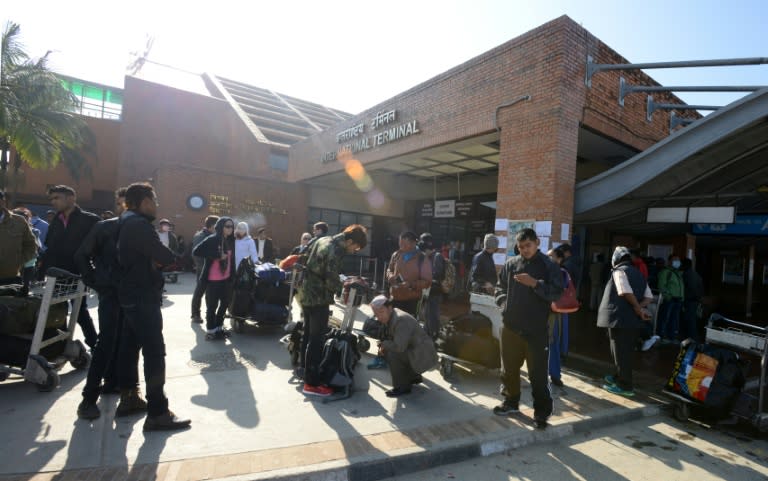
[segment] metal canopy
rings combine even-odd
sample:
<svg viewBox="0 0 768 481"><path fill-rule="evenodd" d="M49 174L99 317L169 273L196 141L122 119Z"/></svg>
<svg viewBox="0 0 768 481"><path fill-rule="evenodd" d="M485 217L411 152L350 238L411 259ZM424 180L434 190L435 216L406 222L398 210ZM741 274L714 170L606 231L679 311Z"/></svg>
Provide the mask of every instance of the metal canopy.
<svg viewBox="0 0 768 481"><path fill-rule="evenodd" d="M582 224L601 223L643 224L645 209L652 206L712 206L735 205L739 213L763 211L768 210L768 196L764 193L768 188L768 87L735 102L679 131L643 152L608 170L576 185L575 200L575 222Z"/></svg>

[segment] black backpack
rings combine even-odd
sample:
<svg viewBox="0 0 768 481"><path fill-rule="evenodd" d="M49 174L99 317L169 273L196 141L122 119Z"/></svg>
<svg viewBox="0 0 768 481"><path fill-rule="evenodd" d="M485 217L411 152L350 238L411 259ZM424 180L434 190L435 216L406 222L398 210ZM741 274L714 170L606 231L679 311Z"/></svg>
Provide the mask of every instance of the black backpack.
<svg viewBox="0 0 768 481"><path fill-rule="evenodd" d="M361 356L357 346L358 339L356 335L349 332L334 328L330 330L326 336L322 354L322 359L319 366L320 376L324 383L331 387L349 389L353 383L354 369Z"/></svg>

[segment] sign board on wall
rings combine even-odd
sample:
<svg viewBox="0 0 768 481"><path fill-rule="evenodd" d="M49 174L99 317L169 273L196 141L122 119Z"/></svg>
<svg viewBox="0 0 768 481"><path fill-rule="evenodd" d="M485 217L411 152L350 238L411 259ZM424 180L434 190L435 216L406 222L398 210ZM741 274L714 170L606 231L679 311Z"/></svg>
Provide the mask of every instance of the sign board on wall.
<svg viewBox="0 0 768 481"><path fill-rule="evenodd" d="M725 223L717 224L700 224L702 223L693 224L692 234L707 235L768 235L768 215L736 215L735 223L729 224Z"/></svg>
<svg viewBox="0 0 768 481"><path fill-rule="evenodd" d="M434 217L437 218L455 218L455 200L442 200L435 202Z"/></svg>
<svg viewBox="0 0 768 481"><path fill-rule="evenodd" d="M456 217L470 217L474 215L474 202L470 200L471 201L455 201L455 209Z"/></svg>
<svg viewBox="0 0 768 481"><path fill-rule="evenodd" d="M434 213L434 208L433 204L429 202L426 202L421 205L420 213L421 217L433 217Z"/></svg>

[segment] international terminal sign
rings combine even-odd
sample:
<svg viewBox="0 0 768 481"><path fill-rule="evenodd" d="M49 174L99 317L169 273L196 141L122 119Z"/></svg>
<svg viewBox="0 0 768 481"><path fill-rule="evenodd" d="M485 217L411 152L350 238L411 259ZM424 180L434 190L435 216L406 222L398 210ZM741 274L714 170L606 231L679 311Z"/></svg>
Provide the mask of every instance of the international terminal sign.
<svg viewBox="0 0 768 481"><path fill-rule="evenodd" d="M337 143L341 144L338 150L322 153L321 162L326 163L336 161L338 157L346 153L355 153L367 150L406 138L420 133L417 121L412 119L405 121L398 120L398 110L379 111L367 122L362 122L346 129L336 134Z"/></svg>
<svg viewBox="0 0 768 481"><path fill-rule="evenodd" d="M707 223L709 224L697 223L693 224L692 233L700 235L741 235L768 236L768 215L737 215L734 223L730 224Z"/></svg>

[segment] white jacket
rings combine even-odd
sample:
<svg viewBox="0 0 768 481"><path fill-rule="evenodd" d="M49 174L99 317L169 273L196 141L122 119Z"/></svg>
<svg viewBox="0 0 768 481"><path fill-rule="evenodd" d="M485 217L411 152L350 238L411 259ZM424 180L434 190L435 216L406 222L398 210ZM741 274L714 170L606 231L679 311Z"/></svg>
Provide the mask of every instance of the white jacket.
<svg viewBox="0 0 768 481"><path fill-rule="evenodd" d="M255 264L258 260L258 257L254 240L249 235L245 235L242 239L235 239L235 268L239 267L241 260L249 256Z"/></svg>

